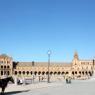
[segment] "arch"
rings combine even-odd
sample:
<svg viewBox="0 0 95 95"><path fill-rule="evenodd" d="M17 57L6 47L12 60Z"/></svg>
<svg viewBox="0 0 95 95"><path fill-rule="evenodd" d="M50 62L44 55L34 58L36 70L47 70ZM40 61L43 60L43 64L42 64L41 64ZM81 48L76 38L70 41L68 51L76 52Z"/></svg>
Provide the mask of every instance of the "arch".
<svg viewBox="0 0 95 95"><path fill-rule="evenodd" d="M23 74L25 74L25 71L23 71Z"/></svg>
<svg viewBox="0 0 95 95"><path fill-rule="evenodd" d="M75 71L75 74L77 74L77 71Z"/></svg>
<svg viewBox="0 0 95 95"><path fill-rule="evenodd" d="M59 71L58 74L59 75L62 73Z"/></svg>
<svg viewBox="0 0 95 95"><path fill-rule="evenodd" d="M72 72L73 76L75 74L73 70Z"/></svg>
<svg viewBox="0 0 95 95"><path fill-rule="evenodd" d="M91 71L90 70L89 72L88 72L91 77L92 75Z"/></svg>
<svg viewBox="0 0 95 95"><path fill-rule="evenodd" d="M2 68L3 68L2 64L1 67Z"/></svg>
<svg viewBox="0 0 95 95"><path fill-rule="evenodd" d="M58 73L55 71L54 74L55 75Z"/></svg>
<svg viewBox="0 0 95 95"><path fill-rule="evenodd" d="M1 71L1 75L3 75L3 71Z"/></svg>
<svg viewBox="0 0 95 95"><path fill-rule="evenodd" d="M25 72L28 74L26 75L29 75L29 71Z"/></svg>
<svg viewBox="0 0 95 95"><path fill-rule="evenodd" d="M86 70L85 74L88 75L88 72Z"/></svg>
<svg viewBox="0 0 95 95"><path fill-rule="evenodd" d="M21 74L21 71L19 71L19 74Z"/></svg>
<svg viewBox="0 0 95 95"><path fill-rule="evenodd" d="M65 72L60 73L63 75Z"/></svg>
<svg viewBox="0 0 95 95"><path fill-rule="evenodd" d="M9 69L10 68L8 64L7 68Z"/></svg>
<svg viewBox="0 0 95 95"><path fill-rule="evenodd" d="M15 71L15 75L17 75L17 71Z"/></svg>
<svg viewBox="0 0 95 95"><path fill-rule="evenodd" d="M37 75L37 71L35 71L34 74Z"/></svg>
<svg viewBox="0 0 95 95"><path fill-rule="evenodd" d="M54 73L51 71L50 74L51 75Z"/></svg>
<svg viewBox="0 0 95 95"><path fill-rule="evenodd" d="M46 74L47 75L50 73L47 71Z"/></svg>
<svg viewBox="0 0 95 95"><path fill-rule="evenodd" d="M46 73L43 71L42 74L43 75Z"/></svg>
<svg viewBox="0 0 95 95"><path fill-rule="evenodd" d="M4 69L6 69L6 66L4 66Z"/></svg>
<svg viewBox="0 0 95 95"><path fill-rule="evenodd" d="M39 76L41 73L41 71L39 71L38 74Z"/></svg>
<svg viewBox="0 0 95 95"><path fill-rule="evenodd" d="M83 76L84 75L84 71L82 71Z"/></svg>
<svg viewBox="0 0 95 95"><path fill-rule="evenodd" d="M69 74L68 70L66 73L67 74Z"/></svg>
<svg viewBox="0 0 95 95"><path fill-rule="evenodd" d="M81 71L79 71L79 74L81 74Z"/></svg>
<svg viewBox="0 0 95 95"><path fill-rule="evenodd" d="M33 74L32 70L31 72L31 76Z"/></svg>
<svg viewBox="0 0 95 95"><path fill-rule="evenodd" d="M10 75L10 73L11 72L7 71L7 74Z"/></svg>

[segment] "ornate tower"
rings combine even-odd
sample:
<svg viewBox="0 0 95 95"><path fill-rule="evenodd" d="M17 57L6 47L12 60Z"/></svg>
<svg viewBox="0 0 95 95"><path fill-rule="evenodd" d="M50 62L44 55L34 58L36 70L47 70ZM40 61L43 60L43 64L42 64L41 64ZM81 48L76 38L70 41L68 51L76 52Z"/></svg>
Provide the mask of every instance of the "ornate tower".
<svg viewBox="0 0 95 95"><path fill-rule="evenodd" d="M2 77L4 75L9 75L7 76L12 75L12 70L13 66L12 61L12 57L9 57L9 56L5 54L1 54L0 57L0 77Z"/></svg>
<svg viewBox="0 0 95 95"><path fill-rule="evenodd" d="M80 59L78 57L78 53L76 51L74 54L74 59L78 59L76 60Z"/></svg>
<svg viewBox="0 0 95 95"><path fill-rule="evenodd" d="M72 65L78 65L79 61L78 53L76 51L74 54L74 58L72 63L74 64Z"/></svg>

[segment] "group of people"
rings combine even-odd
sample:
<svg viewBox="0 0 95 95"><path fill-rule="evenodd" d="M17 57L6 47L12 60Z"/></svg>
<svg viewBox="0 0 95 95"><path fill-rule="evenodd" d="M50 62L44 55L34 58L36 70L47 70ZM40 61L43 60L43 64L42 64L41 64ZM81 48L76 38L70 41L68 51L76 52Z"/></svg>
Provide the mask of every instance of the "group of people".
<svg viewBox="0 0 95 95"><path fill-rule="evenodd" d="M66 83L69 84L71 83L71 77L67 77L66 79Z"/></svg>

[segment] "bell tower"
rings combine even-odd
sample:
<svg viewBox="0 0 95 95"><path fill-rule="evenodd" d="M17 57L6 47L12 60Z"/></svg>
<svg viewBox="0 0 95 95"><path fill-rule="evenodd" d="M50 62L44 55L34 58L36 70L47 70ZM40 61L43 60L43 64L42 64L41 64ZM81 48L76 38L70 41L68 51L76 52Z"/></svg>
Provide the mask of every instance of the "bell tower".
<svg viewBox="0 0 95 95"><path fill-rule="evenodd" d="M76 51L74 54L74 59L78 59L76 60L80 59L78 57L78 53Z"/></svg>
<svg viewBox="0 0 95 95"><path fill-rule="evenodd" d="M78 65L79 61L78 53L76 51L74 54L74 58L72 63L74 64L72 65Z"/></svg>

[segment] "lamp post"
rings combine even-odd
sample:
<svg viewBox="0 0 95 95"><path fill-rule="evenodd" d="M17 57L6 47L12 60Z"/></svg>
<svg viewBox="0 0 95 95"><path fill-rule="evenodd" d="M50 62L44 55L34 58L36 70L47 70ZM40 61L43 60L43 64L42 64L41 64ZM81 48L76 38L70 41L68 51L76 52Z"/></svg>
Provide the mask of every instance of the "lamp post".
<svg viewBox="0 0 95 95"><path fill-rule="evenodd" d="M94 72L94 68L95 58L93 58L93 74Z"/></svg>
<svg viewBox="0 0 95 95"><path fill-rule="evenodd" d="M48 75L47 82L50 83L50 76L49 71L50 63L50 59L51 51L49 49L47 53L48 55Z"/></svg>
<svg viewBox="0 0 95 95"><path fill-rule="evenodd" d="M33 77L33 84L34 82L34 63L36 62L32 61L32 65L33 69L32 71Z"/></svg>

